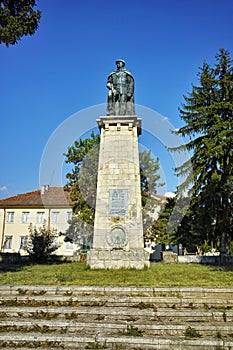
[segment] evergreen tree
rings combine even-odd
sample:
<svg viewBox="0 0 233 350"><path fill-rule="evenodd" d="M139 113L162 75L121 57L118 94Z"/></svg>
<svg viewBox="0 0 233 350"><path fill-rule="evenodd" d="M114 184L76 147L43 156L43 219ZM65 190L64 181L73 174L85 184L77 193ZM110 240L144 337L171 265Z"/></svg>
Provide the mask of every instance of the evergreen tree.
<svg viewBox="0 0 233 350"><path fill-rule="evenodd" d="M41 16L41 12L33 9L36 5L35 0L2 0L0 3L0 43L3 43L7 46L16 44L24 36L29 35L33 35L38 28Z"/></svg>
<svg viewBox="0 0 233 350"><path fill-rule="evenodd" d="M172 198L167 198L166 202L161 210L159 214L158 220L157 220L153 223L152 230L152 239L157 243L165 245L168 244L176 243L174 239L174 230L170 231L171 230L167 230L170 216L175 206L176 200L173 196Z"/></svg>
<svg viewBox="0 0 233 350"><path fill-rule="evenodd" d="M220 248L222 253L226 253L229 241L233 239L233 235L232 231L233 225L232 215L233 211L233 72L232 61L228 52L222 48L216 56L216 63L213 68L205 61L198 74L199 78L200 86L192 86L192 92L185 98L185 102L180 109L180 117L186 124L178 130L177 134L190 138L185 146L191 154L191 158L192 168L189 161L176 169L178 175L186 174L186 179L179 189L180 192L189 189L191 184L193 193L191 202L190 215L191 234L197 238L197 241L212 243L216 246L220 241ZM175 149L179 151L182 147Z"/></svg>

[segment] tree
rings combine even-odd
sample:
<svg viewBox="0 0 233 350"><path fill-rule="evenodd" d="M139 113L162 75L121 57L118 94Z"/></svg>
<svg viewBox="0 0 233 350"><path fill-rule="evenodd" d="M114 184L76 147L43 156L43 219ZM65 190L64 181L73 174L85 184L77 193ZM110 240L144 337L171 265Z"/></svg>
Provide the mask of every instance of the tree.
<svg viewBox="0 0 233 350"><path fill-rule="evenodd" d="M164 185L158 182L160 178L158 171L160 166L159 163L159 159L152 156L150 151L145 150L139 153L140 170L141 188L142 203L143 225L144 237L147 239L151 239L153 236L153 227L155 219L154 216L155 209L158 205L158 202L154 195L157 193L157 187Z"/></svg>
<svg viewBox="0 0 233 350"><path fill-rule="evenodd" d="M44 222L44 223L41 227L37 228L35 226L34 228L32 224L29 225L29 232L30 234L27 246L27 250L31 259L36 262L39 263L46 263L50 261L52 253L58 249L58 247L56 244L55 240L57 236L57 230L53 228L54 229L49 229L46 224L46 222Z"/></svg>
<svg viewBox="0 0 233 350"><path fill-rule="evenodd" d="M158 158L154 158L151 154L151 151L149 151L144 150L144 151L139 153L140 170L141 184L142 206L145 207L147 200L152 193L154 194L157 193L157 187L164 185L158 183L160 176L158 173L159 167L160 167Z"/></svg>
<svg viewBox="0 0 233 350"><path fill-rule="evenodd" d="M85 240L89 240L93 233L97 179L100 136L96 135L92 132L89 138L77 140L72 146L68 147L68 152L65 154L66 158L66 163L74 165L73 170L66 175L68 181L64 189L69 190L71 198L74 202L73 213L74 211L74 216L70 223L66 238L75 241L79 241L81 237ZM154 220L152 214L155 206L157 202L153 195L157 190L159 176L157 172L159 168L159 160L152 157L151 152L145 151L139 154L140 162L141 181L142 199L142 205L145 209L143 212L143 219L145 231L148 233Z"/></svg>
<svg viewBox="0 0 233 350"><path fill-rule="evenodd" d="M100 135L92 132L89 138L76 140L72 146L68 147L68 150L66 154L66 163L75 165L74 166L70 173L65 174L68 181L65 186L65 190L69 190L71 199L74 203L73 210L74 215L66 234L68 239L72 241L79 241L81 237L85 240L90 240L93 234L93 230L95 210L96 188L97 184L98 162Z"/></svg>
<svg viewBox="0 0 233 350"><path fill-rule="evenodd" d="M41 17L41 11L37 10L36 12L33 8L36 6L36 2L33 0L2 0L0 3L0 43L5 43L6 46L13 45L17 43L24 36L29 35L33 35L38 28Z"/></svg>
<svg viewBox="0 0 233 350"><path fill-rule="evenodd" d="M153 223L152 230L152 234L153 240L157 243L163 244L164 245L174 243L174 230L168 232L167 229L169 221L171 214L174 209L176 201L177 200L173 197L171 198L167 198L166 202L160 212L159 215L158 219Z"/></svg>
<svg viewBox="0 0 233 350"><path fill-rule="evenodd" d="M180 109L180 117L186 124L178 130L177 134L188 137L189 139L185 146L191 154L191 168L188 161L176 169L176 174L181 175L186 174L186 179L178 190L180 191L189 190L191 185L193 193L191 202L189 220L190 218L190 233L203 243L204 241L217 245L219 241L221 253L226 253L228 243L233 239L233 235L232 231L233 227L233 173L233 71L232 62L229 52L221 48L220 51L216 56L216 63L213 68L205 61L198 74L200 86L192 86L192 92L185 98L185 102ZM180 146L175 150L181 150Z"/></svg>

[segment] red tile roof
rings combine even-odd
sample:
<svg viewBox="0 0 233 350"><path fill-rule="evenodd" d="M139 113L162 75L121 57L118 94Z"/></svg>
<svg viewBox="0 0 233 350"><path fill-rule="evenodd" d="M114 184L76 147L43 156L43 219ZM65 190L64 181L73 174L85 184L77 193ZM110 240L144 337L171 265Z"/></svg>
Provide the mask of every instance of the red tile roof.
<svg viewBox="0 0 233 350"><path fill-rule="evenodd" d="M17 195L3 199L0 199L0 208L72 208L72 202L70 198L69 193L62 188L64 187L48 187L48 190L42 195L41 190L37 190Z"/></svg>

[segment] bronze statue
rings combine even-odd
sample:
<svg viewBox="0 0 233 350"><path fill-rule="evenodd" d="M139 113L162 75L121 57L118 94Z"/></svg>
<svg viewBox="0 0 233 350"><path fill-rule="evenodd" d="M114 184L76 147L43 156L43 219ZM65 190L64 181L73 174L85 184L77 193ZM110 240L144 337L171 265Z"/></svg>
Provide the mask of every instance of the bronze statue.
<svg viewBox="0 0 233 350"><path fill-rule="evenodd" d="M134 79L132 75L129 71L124 68L125 64L124 60L118 59L120 60L116 60L117 70L109 75L107 82L107 88L109 89L108 96L107 111L107 115L135 115L134 100Z"/></svg>

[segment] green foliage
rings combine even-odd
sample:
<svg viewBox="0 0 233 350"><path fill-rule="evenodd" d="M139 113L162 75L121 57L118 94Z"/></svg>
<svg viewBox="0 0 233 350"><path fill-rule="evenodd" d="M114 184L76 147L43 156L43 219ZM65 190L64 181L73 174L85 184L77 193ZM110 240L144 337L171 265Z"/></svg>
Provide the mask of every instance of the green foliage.
<svg viewBox="0 0 233 350"><path fill-rule="evenodd" d="M229 251L228 249L229 255L233 255L233 241L232 239L229 243Z"/></svg>
<svg viewBox="0 0 233 350"><path fill-rule="evenodd" d="M76 140L72 146L68 147L68 150L66 154L66 163L74 165L73 170L66 175L68 181L64 189L70 192L70 196L74 203L73 210L74 215L67 232L67 237L71 240L77 242L81 237L85 237L87 240L92 236L93 232L94 219L95 211L96 189L97 184L98 162L99 149L100 135L95 135L93 131L89 138Z"/></svg>
<svg viewBox="0 0 233 350"><path fill-rule="evenodd" d="M232 61L229 53L222 48L216 56L216 63L213 68L205 61L198 74L200 86L192 86L192 92L185 98L185 102L180 109L180 117L186 124L178 130L177 134L187 137L189 140L185 146L191 154L191 163L187 162L175 169L178 176L186 175L186 179L180 187L179 192L192 188L193 194L189 213L186 217L186 222L189 221L190 229L186 234L191 235L195 238L196 243L200 243L205 241L216 246L220 241L220 248L222 253L226 253L228 243L233 237L233 219L232 215L233 207L233 72ZM180 147L175 150L180 150Z"/></svg>
<svg viewBox="0 0 233 350"><path fill-rule="evenodd" d="M201 337L201 334L195 330L195 329L190 326L185 330L184 336L185 335L186 338L196 338Z"/></svg>
<svg viewBox="0 0 233 350"><path fill-rule="evenodd" d="M143 336L143 332L136 327L135 327L131 325L127 325L127 330L123 332L123 335L128 336L138 337L142 337Z"/></svg>
<svg viewBox="0 0 233 350"><path fill-rule="evenodd" d="M153 193L154 195L157 191L158 184L160 186L162 185L157 183L160 178L158 174L159 166L159 162L158 158L153 158L152 154L151 156L151 151L149 151L143 150L145 151L139 153L140 170L141 182L142 205L144 208L147 203L147 200L149 196Z"/></svg>
<svg viewBox="0 0 233 350"><path fill-rule="evenodd" d="M175 243L174 240L174 232L168 232L167 228L168 226L169 219L176 203L176 199L174 198L167 198L167 200L164 206L160 212L158 219L153 224L152 229L152 233L153 239L158 245L158 243L163 244L168 244Z"/></svg>
<svg viewBox="0 0 233 350"><path fill-rule="evenodd" d="M145 238L150 239L153 237L153 227L155 220L153 216L155 209L159 204L157 200L154 195L157 193L157 187L163 185L158 182L160 178L158 173L159 167L159 159L152 156L150 151L143 150L145 151L139 153L140 170L141 186L142 206L143 222L143 226L144 234Z"/></svg>
<svg viewBox="0 0 233 350"><path fill-rule="evenodd" d="M3 43L7 46L16 44L24 36L29 35L33 35L38 28L41 16L41 12L33 10L37 3L33 0L4 0L0 2L0 43Z"/></svg>
<svg viewBox="0 0 233 350"><path fill-rule="evenodd" d="M46 222L44 222L44 223L41 227L37 228L36 225L34 228L32 224L29 225L29 232L30 234L27 247L27 250L31 259L35 262L38 263L46 263L50 261L52 253L58 249L58 247L55 243L55 240L57 236L57 230L55 229L51 229L47 227Z"/></svg>
<svg viewBox="0 0 233 350"><path fill-rule="evenodd" d="M217 331L216 336L218 339L223 339L223 337L221 331Z"/></svg>
<svg viewBox="0 0 233 350"><path fill-rule="evenodd" d="M106 349L108 348L106 342L102 343L104 342L95 342L90 344L89 344L84 348L87 349Z"/></svg>

